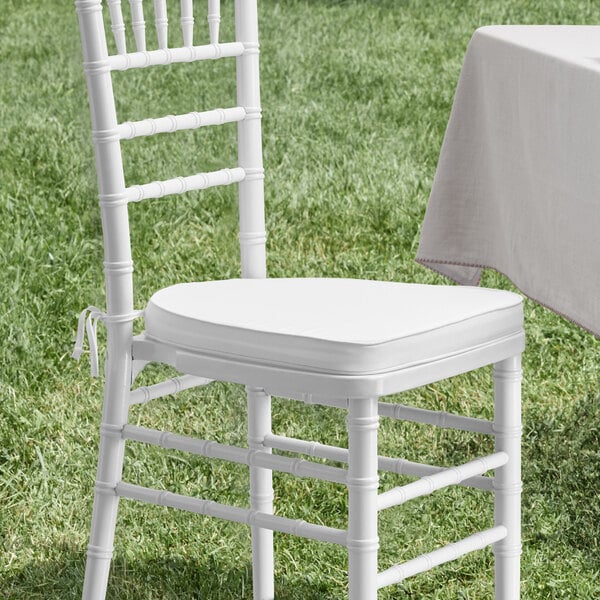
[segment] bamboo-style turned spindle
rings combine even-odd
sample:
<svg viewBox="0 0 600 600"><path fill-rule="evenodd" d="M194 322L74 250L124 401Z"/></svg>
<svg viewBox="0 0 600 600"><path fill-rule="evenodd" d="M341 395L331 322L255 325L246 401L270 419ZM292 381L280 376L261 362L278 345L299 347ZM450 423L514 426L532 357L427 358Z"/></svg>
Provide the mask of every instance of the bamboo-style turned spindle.
<svg viewBox="0 0 600 600"><path fill-rule="evenodd" d="M222 169L218 171L203 173L185 177L179 177L162 181L156 181L146 184L129 186L125 191L124 198L130 202L137 202L148 199L160 198L166 196L174 194L181 194L186 192L205 189L211 187L229 185L233 183L237 183L244 180L245 176L245 171L241 168L237 167L232 169Z"/></svg>
<svg viewBox="0 0 600 600"><path fill-rule="evenodd" d="M244 44L237 42L196 46L189 46L177 48L169 48L147 51L134 52L123 55L114 55L107 57L110 70L126 70L134 68L145 68L157 65L166 65L176 63L184 63L205 60L211 60L228 57L241 56L245 53Z"/></svg>
<svg viewBox="0 0 600 600"><path fill-rule="evenodd" d="M163 397L196 387L207 385L212 382L212 380L200 377L189 375L183 375L149 386L141 386L131 391L129 398L129 404L144 404L152 400Z"/></svg>
<svg viewBox="0 0 600 600"><path fill-rule="evenodd" d="M408 577L427 571L434 567L456 559L464 555L484 548L507 537L507 529L503 526L499 526L479 532L461 540L438 549L401 564L396 565L378 574L377 579L377 587L381 588L404 581ZM513 596L515 600L519 596Z"/></svg>
<svg viewBox="0 0 600 600"><path fill-rule="evenodd" d="M181 26L184 46L189 47L193 46L193 27L194 23L193 10L193 0L181 0Z"/></svg>
<svg viewBox="0 0 600 600"><path fill-rule="evenodd" d="M168 24L166 0L154 0L155 24L159 49L167 48L168 45L167 41L168 33Z"/></svg>
<svg viewBox="0 0 600 600"><path fill-rule="evenodd" d="M343 448L321 444L316 442L270 434L265 437L263 445L267 447L290 452L305 454L312 457L325 459L344 463L348 463L348 450ZM443 467L413 462L405 459L382 456L378 456L378 469L382 471L391 472L401 475L420 477L430 476L445 470ZM493 478L480 476L475 476L463 480L457 484L489 491L493 490Z"/></svg>
<svg viewBox="0 0 600 600"><path fill-rule="evenodd" d="M137 51L141 52L146 50L145 28L145 24L143 12L143 0L129 0L131 9L132 23L132 27L136 44Z"/></svg>
<svg viewBox="0 0 600 600"><path fill-rule="evenodd" d="M208 0L208 17L207 17L209 28L210 43L214 44L218 43L219 39L219 29L221 17L220 16L220 0Z"/></svg>
<svg viewBox="0 0 600 600"><path fill-rule="evenodd" d="M143 487L123 482L119 482L114 489L117 496L135 499L161 506L167 506L240 523L316 540L342 545L346 545L346 531L325 526L312 524L302 520L294 520L287 518L222 504L216 502Z"/></svg>
<svg viewBox="0 0 600 600"><path fill-rule="evenodd" d="M111 23L111 27L117 48L118 54L126 54L125 24L123 19L121 5L121 0L107 0L110 14Z"/></svg>
<svg viewBox="0 0 600 600"><path fill-rule="evenodd" d="M235 107L224 109L216 109L209 111L188 113L183 115L171 115L156 119L151 118L136 122L126 122L119 125L117 129L118 133L120 139L131 139L137 137L197 128L213 125L220 125L226 123L239 121L245 118L246 112L243 107Z"/></svg>
<svg viewBox="0 0 600 600"><path fill-rule="evenodd" d="M408 421L428 424L443 428L449 428L491 435L493 432L493 423L487 420L470 417L466 417L442 411L436 411L424 409L398 404L393 404L385 402L379 402L379 415L398 420Z"/></svg>
<svg viewBox="0 0 600 600"><path fill-rule="evenodd" d="M166 449L173 449L188 452L209 458L216 458L263 469L276 470L304 477L339 483L346 483L346 470L305 460L300 458L290 458L272 454L267 450L249 449L227 445L208 440L188 437L132 425L125 425L122 430L122 438L160 446Z"/></svg>
<svg viewBox="0 0 600 600"><path fill-rule="evenodd" d="M434 474L425 476L414 482L403 486L396 487L379 495L377 504L379 510L402 504L408 501L452 485L456 485L469 478L481 475L490 470L505 465L508 461L508 455L502 451L494 454L479 458L461 465L442 470Z"/></svg>

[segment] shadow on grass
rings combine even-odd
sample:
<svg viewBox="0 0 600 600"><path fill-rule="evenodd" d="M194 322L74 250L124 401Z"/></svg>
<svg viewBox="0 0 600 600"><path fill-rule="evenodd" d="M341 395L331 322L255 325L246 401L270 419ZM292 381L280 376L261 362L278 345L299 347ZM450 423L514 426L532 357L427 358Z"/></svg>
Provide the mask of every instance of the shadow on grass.
<svg viewBox="0 0 600 600"><path fill-rule="evenodd" d="M524 498L525 520L529 511L543 511L551 514L551 518L542 518L547 523L554 523L550 531L533 531L533 540L546 543L558 540L582 551L593 561L600 561L600 500L598 493L600 486L600 398L595 394L589 394L563 410L540 415L536 421L526 423L524 443Z"/></svg>
<svg viewBox="0 0 600 600"><path fill-rule="evenodd" d="M116 556L112 564L107 600L252 600L251 565L245 562L233 567L209 555L202 560L175 556L148 559L136 558L130 560ZM29 564L19 572L8 577L0 579L0 599L5 600L65 600L81 598L85 559L83 551L64 548L56 560ZM299 577L290 580L280 578L276 583L276 597L280 600L334 600L330 589L317 582L304 581Z"/></svg>

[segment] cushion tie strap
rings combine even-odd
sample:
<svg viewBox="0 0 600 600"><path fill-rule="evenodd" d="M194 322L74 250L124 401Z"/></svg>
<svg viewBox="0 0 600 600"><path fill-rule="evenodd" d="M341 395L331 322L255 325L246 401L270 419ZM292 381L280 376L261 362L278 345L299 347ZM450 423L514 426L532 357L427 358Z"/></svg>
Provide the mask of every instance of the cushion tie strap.
<svg viewBox="0 0 600 600"><path fill-rule="evenodd" d="M115 323L131 321L143 315L143 310L137 310L127 314L119 315L108 315L95 306L88 306L79 314L77 334L74 350L72 354L72 358L79 359L83 351L84 339L87 336L90 351L90 359L91 375L98 378L99 372L99 366L97 336L97 324L99 320L105 323Z"/></svg>

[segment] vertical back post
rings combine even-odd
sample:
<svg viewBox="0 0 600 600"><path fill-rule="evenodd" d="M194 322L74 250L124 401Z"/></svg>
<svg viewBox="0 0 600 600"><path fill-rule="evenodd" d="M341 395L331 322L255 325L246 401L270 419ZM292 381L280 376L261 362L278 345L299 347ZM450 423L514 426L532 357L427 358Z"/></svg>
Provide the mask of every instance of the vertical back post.
<svg viewBox="0 0 600 600"><path fill-rule="evenodd" d="M246 177L239 185L239 218L240 230L239 234L242 278L266 278L266 240L264 210L264 174L262 156L261 117L259 63L258 20L256 0L235 0L235 19L236 41L244 44L245 52L236 59L237 84L237 103L246 109L246 118L238 123L238 165L245 169Z"/></svg>
<svg viewBox="0 0 600 600"><path fill-rule="evenodd" d="M244 44L245 52L236 59L237 90L237 103L247 111L244 120L238 122L238 166L245 169L245 178L239 184L239 235L242 278L266 278L264 203L264 176L262 156L258 29L257 0L235 0L235 19L236 41ZM253 580L253 596L255 600L274 600L273 536L271 532L257 527L252 527ZM270 399L263 391L248 388L248 412L249 442L259 442L271 430ZM271 472L265 469L252 469L250 474L251 480L251 505L253 510L272 512L272 495ZM215 33L211 29L211 43Z"/></svg>
<svg viewBox="0 0 600 600"><path fill-rule="evenodd" d="M121 476L124 448L124 441L119 432L127 421L128 395L130 390L133 307L133 280L127 203L125 197L125 186L117 121L103 20L101 0L76 0L83 50L83 56L89 96L104 241L107 314L105 320L107 331L107 346L106 377L99 454L90 539L83 596L87 600L104 599L111 558L118 504L115 488Z"/></svg>

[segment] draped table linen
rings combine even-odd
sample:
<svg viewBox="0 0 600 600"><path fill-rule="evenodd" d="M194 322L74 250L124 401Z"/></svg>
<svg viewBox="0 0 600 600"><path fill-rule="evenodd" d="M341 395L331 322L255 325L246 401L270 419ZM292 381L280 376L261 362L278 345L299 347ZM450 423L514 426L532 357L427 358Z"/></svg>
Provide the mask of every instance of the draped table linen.
<svg viewBox="0 0 600 600"><path fill-rule="evenodd" d="M476 30L467 50L422 230L416 261L462 284L478 285L483 267L493 268L507 276L524 293L600 337L600 26L490 26Z"/></svg>

